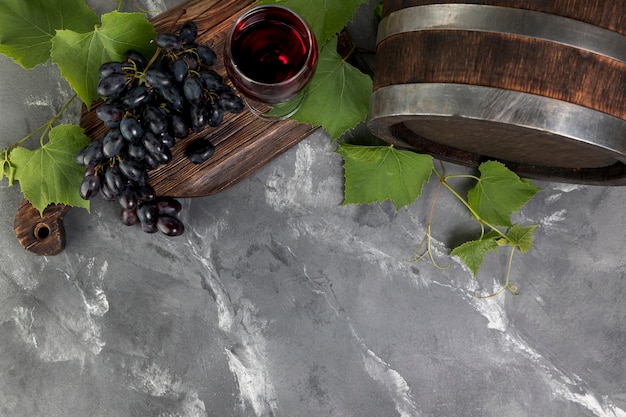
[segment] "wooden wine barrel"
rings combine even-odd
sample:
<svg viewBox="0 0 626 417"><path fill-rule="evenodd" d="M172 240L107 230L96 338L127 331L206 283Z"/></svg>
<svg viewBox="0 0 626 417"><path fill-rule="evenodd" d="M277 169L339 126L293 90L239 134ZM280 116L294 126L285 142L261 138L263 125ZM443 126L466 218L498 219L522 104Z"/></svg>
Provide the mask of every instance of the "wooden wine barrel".
<svg viewBox="0 0 626 417"><path fill-rule="evenodd" d="M374 89L371 99L368 126L375 135L397 146L431 154L440 159L475 167L485 160L500 160L520 175L530 178L584 184L626 185L626 0L483 0L461 1L385 0L378 32Z"/></svg>

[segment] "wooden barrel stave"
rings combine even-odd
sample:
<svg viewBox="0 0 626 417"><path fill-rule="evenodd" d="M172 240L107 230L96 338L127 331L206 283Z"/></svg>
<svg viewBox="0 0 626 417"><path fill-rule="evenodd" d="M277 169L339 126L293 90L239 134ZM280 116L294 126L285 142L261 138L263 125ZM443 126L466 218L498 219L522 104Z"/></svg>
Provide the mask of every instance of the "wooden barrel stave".
<svg viewBox="0 0 626 417"><path fill-rule="evenodd" d="M454 83L487 86L541 95L581 105L622 118L626 117L626 63L549 42L500 34L460 31L426 31L409 33L388 38L377 52L381 62L403 62L410 49L412 60L405 65L390 65L377 67L374 89L390 85L413 83Z"/></svg>

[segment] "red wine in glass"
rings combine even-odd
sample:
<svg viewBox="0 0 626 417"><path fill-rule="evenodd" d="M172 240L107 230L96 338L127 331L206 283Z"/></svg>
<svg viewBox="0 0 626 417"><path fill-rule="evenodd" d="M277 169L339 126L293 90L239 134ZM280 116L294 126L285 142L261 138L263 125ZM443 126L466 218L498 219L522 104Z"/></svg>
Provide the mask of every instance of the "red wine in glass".
<svg viewBox="0 0 626 417"><path fill-rule="evenodd" d="M314 74L317 62L317 44L311 29L302 18L286 7L273 5L256 6L242 15L235 23L228 34L225 47L225 64L228 75L233 83L247 99L249 105L253 101L270 105L300 100L301 93ZM292 115L300 104L295 103L296 108L289 110Z"/></svg>

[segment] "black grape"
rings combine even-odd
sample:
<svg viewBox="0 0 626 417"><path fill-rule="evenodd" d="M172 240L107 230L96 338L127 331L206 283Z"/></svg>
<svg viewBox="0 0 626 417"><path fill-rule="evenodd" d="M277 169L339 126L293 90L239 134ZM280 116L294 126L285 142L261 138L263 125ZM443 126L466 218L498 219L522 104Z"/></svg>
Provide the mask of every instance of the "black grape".
<svg viewBox="0 0 626 417"><path fill-rule="evenodd" d="M139 219L141 223L146 224L156 224L158 216L158 211L156 207L153 203L149 202L144 202L139 205L137 209L137 214Z"/></svg>
<svg viewBox="0 0 626 417"><path fill-rule="evenodd" d="M191 128L194 132L198 132L202 130L208 126L209 119L209 115L207 107L203 105L190 105L189 113Z"/></svg>
<svg viewBox="0 0 626 417"><path fill-rule="evenodd" d="M208 90L212 91L216 91L220 89L223 85L223 78L219 74L212 70L205 70L201 72L200 71L200 75L204 84L204 87Z"/></svg>
<svg viewBox="0 0 626 417"><path fill-rule="evenodd" d="M155 199L155 204L157 211L159 215L168 215L172 216L177 215L181 211L182 207L181 203L177 200L171 197L166 196L162 196Z"/></svg>
<svg viewBox="0 0 626 417"><path fill-rule="evenodd" d="M106 201L114 201L117 197L117 195L111 190L106 182L101 179L101 181L99 193Z"/></svg>
<svg viewBox="0 0 626 417"><path fill-rule="evenodd" d="M166 132L163 132L158 136L162 143L167 147L171 149L174 146L175 142L175 137L168 131L164 131Z"/></svg>
<svg viewBox="0 0 626 417"><path fill-rule="evenodd" d="M145 76L146 81L153 87L157 89L160 89L166 86L172 85L175 79L167 72L163 70L155 68L153 68L146 71Z"/></svg>
<svg viewBox="0 0 626 417"><path fill-rule="evenodd" d="M101 105L97 108L96 113L97 117L104 122L106 127L111 128L119 126L119 123L122 119L125 113L125 109L123 105L119 103L108 102Z"/></svg>
<svg viewBox="0 0 626 417"><path fill-rule="evenodd" d="M151 95L148 89L143 85L137 85L139 86L132 87L121 99L122 104L130 109L134 109L147 104L151 101Z"/></svg>
<svg viewBox="0 0 626 417"><path fill-rule="evenodd" d="M111 97L118 96L126 88L127 82L125 75L116 73L114 73L100 79L97 89L98 94L103 97Z"/></svg>
<svg viewBox="0 0 626 417"><path fill-rule="evenodd" d="M118 163L119 170L126 178L139 184L143 185L147 182L148 176L146 171L144 167L138 162L131 159L124 159Z"/></svg>
<svg viewBox="0 0 626 417"><path fill-rule="evenodd" d="M182 42L178 36L172 33L161 33L157 35L155 42L161 48L169 51L180 50L182 46Z"/></svg>
<svg viewBox="0 0 626 417"><path fill-rule="evenodd" d="M123 74L122 67L122 63L120 62L116 62L112 61L114 62L107 62L101 65L99 69L99 78L102 79L110 75L115 74Z"/></svg>
<svg viewBox="0 0 626 417"><path fill-rule="evenodd" d="M84 155L85 155L87 148L88 147L84 147L78 151L75 158L75 162L79 165L84 166L88 166L85 163ZM87 170L84 171L87 172Z"/></svg>
<svg viewBox="0 0 626 417"><path fill-rule="evenodd" d="M144 145L148 151L148 155L152 156L158 164L166 164L170 162L172 158L172 154L171 151L157 136L150 133L147 133L144 137Z"/></svg>
<svg viewBox="0 0 626 417"><path fill-rule="evenodd" d="M152 154L146 151L146 153L142 161L144 166L149 170L153 170L159 167L161 164L160 160Z"/></svg>
<svg viewBox="0 0 626 417"><path fill-rule="evenodd" d="M142 117L148 128L152 133L158 134L168 129L169 124L166 115L157 108L149 106L145 108L143 112Z"/></svg>
<svg viewBox="0 0 626 417"><path fill-rule="evenodd" d="M124 55L124 61L128 63L133 63L136 70L141 71L145 69L148 63L147 59L139 52L135 50L127 50Z"/></svg>
<svg viewBox="0 0 626 417"><path fill-rule="evenodd" d="M139 143L135 144L129 144L126 148L126 152L129 157L138 161L142 161L143 160L145 156L147 151L146 150L142 143Z"/></svg>
<svg viewBox="0 0 626 417"><path fill-rule="evenodd" d="M151 153L160 165L161 164L167 164L171 161L173 154L172 156L171 150L167 147L163 145L158 148L158 149Z"/></svg>
<svg viewBox="0 0 626 417"><path fill-rule="evenodd" d="M172 133L175 138L181 138L179 139L186 138L189 134L189 124L186 118L179 114L175 113L171 115L171 125Z"/></svg>
<svg viewBox="0 0 626 417"><path fill-rule="evenodd" d="M179 58L181 60L185 62L186 63L189 70L195 70L198 68L199 64L198 60L196 59L196 55L190 52L186 52L182 54L181 54Z"/></svg>
<svg viewBox="0 0 626 417"><path fill-rule="evenodd" d="M224 111L217 102L208 105L209 120L208 121L209 126L214 127L219 126L222 122L224 115Z"/></svg>
<svg viewBox="0 0 626 417"><path fill-rule="evenodd" d="M103 150L103 145L102 141L93 141L85 148L82 159L83 165L88 167L96 165L102 163L105 157Z"/></svg>
<svg viewBox="0 0 626 417"><path fill-rule="evenodd" d="M179 33L179 37L181 41L185 44L192 43L195 41L197 34L197 25L192 21L186 21L182 26Z"/></svg>
<svg viewBox="0 0 626 417"><path fill-rule="evenodd" d="M199 139L187 146L185 153L190 162L197 164L203 163L213 156L215 152L215 146L207 139Z"/></svg>
<svg viewBox="0 0 626 417"><path fill-rule="evenodd" d="M131 115L127 115L121 120L120 125L120 131L123 137L128 141L132 143L136 143L141 140L144 134L143 128L137 118Z"/></svg>
<svg viewBox="0 0 626 417"><path fill-rule="evenodd" d="M89 175L98 175L98 166L87 166L83 174L84 178L85 177Z"/></svg>
<svg viewBox="0 0 626 417"><path fill-rule="evenodd" d="M138 223L138 218L136 209L122 208L121 213L121 217L123 225L132 226Z"/></svg>
<svg viewBox="0 0 626 417"><path fill-rule="evenodd" d="M102 149L104 157L109 158L113 158L119 155L125 147L126 142L119 128L115 128L106 133L102 139Z"/></svg>
<svg viewBox="0 0 626 417"><path fill-rule="evenodd" d="M156 197L156 193L152 186L148 185L150 184L146 184L142 186L139 186L136 191L137 193L137 198L144 201L151 201L155 199Z"/></svg>
<svg viewBox="0 0 626 417"><path fill-rule="evenodd" d="M113 196L119 196L124 189L126 185L121 173L117 166L112 166L107 168L104 175L106 184L111 192Z"/></svg>
<svg viewBox="0 0 626 417"><path fill-rule="evenodd" d="M241 98L239 97L231 91L221 91L218 102L225 112L226 111L232 113L240 113L244 108L244 104Z"/></svg>
<svg viewBox="0 0 626 417"><path fill-rule="evenodd" d="M182 83L187 76L189 69L189 65L182 59L178 59L172 64L171 71L174 78L178 83Z"/></svg>
<svg viewBox="0 0 626 417"><path fill-rule="evenodd" d="M205 45L200 45L197 49L197 53L199 57L201 63L207 66L211 66L215 64L217 60L217 56L215 52L209 47Z"/></svg>
<svg viewBox="0 0 626 417"><path fill-rule="evenodd" d="M197 104L201 102L203 97L203 90L201 82L198 78L191 77L187 77L184 81L183 86L183 90L185 98L192 104Z"/></svg>
<svg viewBox="0 0 626 417"><path fill-rule="evenodd" d="M179 110L183 110L185 103L185 98L182 91L178 85L170 85L162 88L160 92L162 96L172 109Z"/></svg>
<svg viewBox="0 0 626 417"><path fill-rule="evenodd" d="M100 189L100 177L93 175L84 176L80 187L80 194L83 199L88 200L92 199L96 195L97 195Z"/></svg>
<svg viewBox="0 0 626 417"><path fill-rule="evenodd" d="M128 209L136 209L138 201L137 193L134 188L130 187L126 187L120 194L118 201L123 208Z"/></svg>
<svg viewBox="0 0 626 417"><path fill-rule="evenodd" d="M157 219L156 225L159 231L168 236L181 236L184 232L184 226L182 222L178 218L167 215L160 215Z"/></svg>

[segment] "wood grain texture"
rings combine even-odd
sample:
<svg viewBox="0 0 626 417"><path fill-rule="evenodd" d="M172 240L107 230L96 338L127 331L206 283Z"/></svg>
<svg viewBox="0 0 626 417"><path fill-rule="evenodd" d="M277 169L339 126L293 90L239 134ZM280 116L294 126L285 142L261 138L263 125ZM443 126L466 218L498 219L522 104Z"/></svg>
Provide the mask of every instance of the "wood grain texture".
<svg viewBox="0 0 626 417"><path fill-rule="evenodd" d="M377 49L377 62L397 62L397 65L377 65L374 89L390 85L409 83L454 83L486 86L540 95L588 107L625 119L626 113L626 63L552 42L505 34L454 30L428 30L391 36L380 43Z"/></svg>
<svg viewBox="0 0 626 417"><path fill-rule="evenodd" d="M14 227L17 238L23 248L32 254L37 255L55 255L59 253L64 249L66 242L66 234L63 225L63 220L70 207L61 204L48 206L41 216L38 210L34 208L28 200L24 198L18 208L14 223Z"/></svg>

